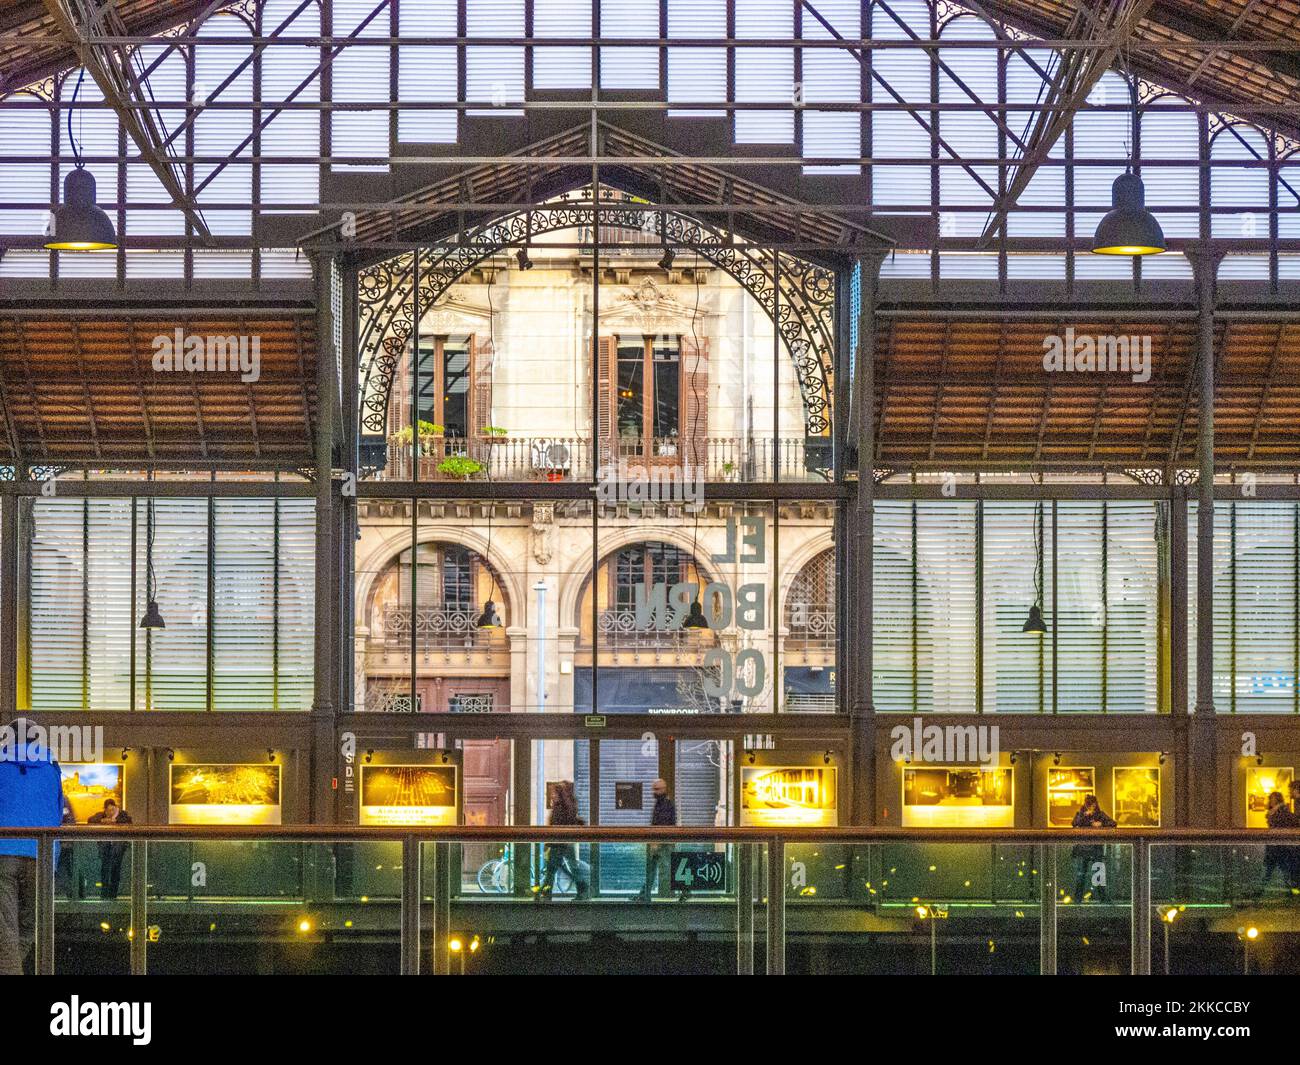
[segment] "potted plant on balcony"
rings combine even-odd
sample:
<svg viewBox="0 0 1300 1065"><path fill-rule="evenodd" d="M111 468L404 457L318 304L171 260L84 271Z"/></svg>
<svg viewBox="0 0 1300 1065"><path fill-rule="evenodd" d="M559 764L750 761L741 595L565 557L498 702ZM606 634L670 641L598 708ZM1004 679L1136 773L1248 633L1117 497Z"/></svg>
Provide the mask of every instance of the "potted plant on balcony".
<svg viewBox="0 0 1300 1065"><path fill-rule="evenodd" d="M442 460L437 467L438 472L454 479L468 480L473 476L481 472L484 468L483 464L477 460L466 455L452 455Z"/></svg>
<svg viewBox="0 0 1300 1065"><path fill-rule="evenodd" d="M430 454L435 450L433 442L436 438L441 437L445 430L445 426L423 420L419 420L418 425L421 454ZM390 439L393 443L403 446L409 446L412 441L412 426L405 426L392 435Z"/></svg>
<svg viewBox="0 0 1300 1065"><path fill-rule="evenodd" d="M726 480L733 481L737 479L736 475L738 467L735 462L727 461L722 464L721 469Z"/></svg>

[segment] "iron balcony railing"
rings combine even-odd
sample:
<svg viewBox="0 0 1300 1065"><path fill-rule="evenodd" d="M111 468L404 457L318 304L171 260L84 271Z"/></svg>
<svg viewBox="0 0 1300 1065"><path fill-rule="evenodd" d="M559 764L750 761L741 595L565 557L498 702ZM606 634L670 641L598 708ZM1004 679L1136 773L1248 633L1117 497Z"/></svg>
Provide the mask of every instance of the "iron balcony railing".
<svg viewBox="0 0 1300 1065"><path fill-rule="evenodd" d="M417 607L414 612L416 652L466 650L491 646L494 639L500 644L500 628L481 629L476 625L483 607L452 608L437 606ZM390 604L384 607L383 620L382 646L387 653L410 651L411 643L412 609L408 606Z"/></svg>
<svg viewBox="0 0 1300 1065"><path fill-rule="evenodd" d="M588 480L592 472L590 437L562 436L506 436L488 439L435 436L422 438L417 456L410 441L388 440L384 467L374 472L373 479L399 481L414 480L417 457L419 481L495 480L524 481ZM712 436L699 447L680 437L648 438L624 438L600 444L600 465L650 466L672 464L703 467L706 481L820 480L831 464L830 439L794 437L776 439L769 437Z"/></svg>
<svg viewBox="0 0 1300 1065"><path fill-rule="evenodd" d="M130 972L144 975L148 970L150 908L166 905L149 897L151 849L190 844L218 843L278 844L322 848L381 843L401 847L392 904L397 906L401 973L451 972L452 907L505 907L530 904L527 878L515 881L512 891L484 903L482 894L471 899L451 874L468 849L490 844L503 848L504 860L525 869L530 849L556 844L581 845L594 862L613 845L671 845L674 862L690 849L715 871L706 886L714 890L692 905L733 907L737 973L755 972L755 946L762 942L766 974L784 974L789 935L865 934L870 929L841 902L824 902L791 885L791 860L833 848L887 850L897 864L899 849L985 844L996 855L1011 847L1033 872L1032 885L1007 902L1017 917L1038 916L1040 973L1056 973L1058 918L1091 911L1064 903L1057 868L1099 848L1115 854L1114 868L1127 868L1127 877L1113 876L1114 900L1091 910L1104 916L1120 910L1131 928L1131 972L1150 974L1155 926L1161 929L1168 955L1169 915L1185 908L1176 892L1205 893L1178 869L1219 853L1254 856L1271 848L1300 849L1300 830L1154 830L818 828L487 827L227 826L77 826L0 829L0 838L36 842L35 959L38 974L53 974L56 919L75 916L78 906L57 905L55 844L111 841L123 844L129 853ZM560 934L610 931L641 908L618 905L608 910L598 888L595 898L559 907L564 916L550 926ZM931 891L894 902L895 921L932 919L928 929L933 953L937 919L949 917L951 901ZM1257 892L1230 897L1212 900L1247 940L1259 934L1257 913L1242 908L1260 903ZM1299 902L1292 896L1278 906L1280 932L1293 927ZM226 896L195 903L203 913L238 902ZM989 921L990 903L976 901L970 904ZM556 915L556 910L530 908L528 914ZM321 905L305 892L300 904ZM859 908L870 910L882 904L866 901Z"/></svg>

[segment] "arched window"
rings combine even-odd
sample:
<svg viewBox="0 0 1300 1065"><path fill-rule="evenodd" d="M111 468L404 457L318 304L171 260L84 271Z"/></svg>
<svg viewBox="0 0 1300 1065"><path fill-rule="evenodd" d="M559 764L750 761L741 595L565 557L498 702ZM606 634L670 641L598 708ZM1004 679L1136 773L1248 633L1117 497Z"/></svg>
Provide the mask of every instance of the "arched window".
<svg viewBox="0 0 1300 1065"><path fill-rule="evenodd" d="M415 624L417 648L421 651L471 646L477 638L488 638L502 628L479 629L478 620L491 599L504 626L507 616L507 605L499 578L481 555L466 546L433 540L402 551L377 578L371 597L370 622L372 637L379 637L384 645L398 651L410 648L412 618Z"/></svg>

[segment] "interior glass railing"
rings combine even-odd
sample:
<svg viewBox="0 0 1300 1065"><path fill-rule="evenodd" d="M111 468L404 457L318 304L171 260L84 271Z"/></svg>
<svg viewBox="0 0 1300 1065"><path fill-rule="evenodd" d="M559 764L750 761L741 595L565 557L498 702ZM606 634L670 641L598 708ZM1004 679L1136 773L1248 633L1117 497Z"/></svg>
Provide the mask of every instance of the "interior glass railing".
<svg viewBox="0 0 1300 1065"><path fill-rule="evenodd" d="M258 826L80 827L0 830L0 845L21 838L34 855L23 943L0 946L0 959L24 952L29 972L92 975L200 973L570 974L574 973L1175 974L1293 974L1300 966L1300 831L1147 831L516 827L391 828Z"/></svg>

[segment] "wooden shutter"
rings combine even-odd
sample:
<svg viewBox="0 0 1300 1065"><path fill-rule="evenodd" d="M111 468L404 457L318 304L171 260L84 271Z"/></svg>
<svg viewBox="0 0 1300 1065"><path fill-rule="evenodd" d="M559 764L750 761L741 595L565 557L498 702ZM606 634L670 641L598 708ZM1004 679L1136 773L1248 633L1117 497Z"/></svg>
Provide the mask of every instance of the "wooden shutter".
<svg viewBox="0 0 1300 1065"><path fill-rule="evenodd" d="M614 462L616 457L614 417L615 403L615 390L617 386L616 359L617 338L611 336L598 337L595 359L598 386L596 440L599 464L603 465Z"/></svg>
<svg viewBox="0 0 1300 1065"><path fill-rule="evenodd" d="M494 350L490 339L481 340L472 334L468 339L470 369L472 374L469 402L469 436L480 440L485 437L484 428L492 423L492 393L495 368Z"/></svg>
<svg viewBox="0 0 1300 1065"><path fill-rule="evenodd" d="M692 466L706 465L708 458L707 445L708 433L709 385L709 343L707 338L684 335L679 342L683 367L683 402L684 422L681 433L685 444L682 461Z"/></svg>

